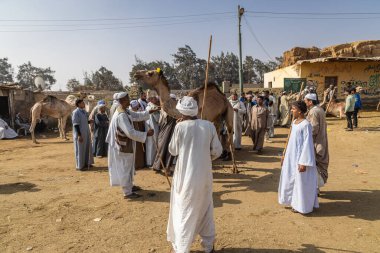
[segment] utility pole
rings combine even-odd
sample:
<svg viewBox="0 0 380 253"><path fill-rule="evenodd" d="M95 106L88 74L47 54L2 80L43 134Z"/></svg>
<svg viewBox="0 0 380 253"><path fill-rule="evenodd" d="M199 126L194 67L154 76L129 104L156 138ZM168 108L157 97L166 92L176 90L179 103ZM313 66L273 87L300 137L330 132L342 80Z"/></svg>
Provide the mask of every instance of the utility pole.
<svg viewBox="0 0 380 253"><path fill-rule="evenodd" d="M241 18L244 13L244 8L241 8L239 4L238 7L238 29L239 35L238 33L239 51L239 83L240 95L243 91L243 75L242 58L242 50L241 33Z"/></svg>

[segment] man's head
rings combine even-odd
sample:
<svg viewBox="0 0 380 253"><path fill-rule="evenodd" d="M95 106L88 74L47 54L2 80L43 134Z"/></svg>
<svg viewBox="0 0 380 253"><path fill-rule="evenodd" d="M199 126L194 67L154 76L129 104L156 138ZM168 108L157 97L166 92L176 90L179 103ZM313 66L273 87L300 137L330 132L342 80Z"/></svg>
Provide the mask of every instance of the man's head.
<svg viewBox="0 0 380 253"><path fill-rule="evenodd" d="M198 114L198 106L197 102L193 97L185 96L179 100L176 106L176 109L182 114L184 118L193 118L197 116Z"/></svg>
<svg viewBox="0 0 380 253"><path fill-rule="evenodd" d="M116 98L119 102L119 103L123 109L125 109L129 107L130 105L130 100L129 96L127 92L121 92L120 94L119 92Z"/></svg>
<svg viewBox="0 0 380 253"><path fill-rule="evenodd" d="M103 114L104 114L106 110L106 106L104 105L100 105L99 108L99 112Z"/></svg>
<svg viewBox="0 0 380 253"><path fill-rule="evenodd" d="M140 95L140 99L145 101L146 99L146 93L145 92L141 92Z"/></svg>
<svg viewBox="0 0 380 253"><path fill-rule="evenodd" d="M262 106L264 101L264 97L263 96L259 96L257 99L257 102L259 106Z"/></svg>
<svg viewBox="0 0 380 253"><path fill-rule="evenodd" d="M242 92L241 95L242 98L246 98L244 97L246 96L244 92Z"/></svg>
<svg viewBox="0 0 380 253"><path fill-rule="evenodd" d="M334 85L331 85L329 86L330 90L334 89Z"/></svg>
<svg viewBox="0 0 380 253"><path fill-rule="evenodd" d="M237 93L233 93L232 96L232 100L234 100L234 101L238 99Z"/></svg>
<svg viewBox="0 0 380 253"><path fill-rule="evenodd" d="M305 96L304 101L305 103L308 108L310 108L317 104L317 97L315 93L309 93Z"/></svg>
<svg viewBox="0 0 380 253"><path fill-rule="evenodd" d="M75 103L76 107L81 108L79 109L84 109L85 108L85 104L83 99L77 99Z"/></svg>
<svg viewBox="0 0 380 253"><path fill-rule="evenodd" d="M247 101L250 102L252 101L253 97L251 94L247 94L246 97Z"/></svg>
<svg viewBox="0 0 380 253"><path fill-rule="evenodd" d="M269 90L264 90L263 92L263 96L267 98L269 97Z"/></svg>
<svg viewBox="0 0 380 253"><path fill-rule="evenodd" d="M156 104L154 105L159 105L159 99L156 97L150 97L149 99L151 103Z"/></svg>
<svg viewBox="0 0 380 253"><path fill-rule="evenodd" d="M133 111L138 111L140 107L140 105L138 101L137 100L133 100L130 102L130 106Z"/></svg>
<svg viewBox="0 0 380 253"><path fill-rule="evenodd" d="M350 91L351 94L355 94L356 92L356 87L352 87Z"/></svg>
<svg viewBox="0 0 380 253"><path fill-rule="evenodd" d="M304 101L294 101L291 108L292 115L293 113L293 118L297 119L302 115L304 115L307 111L307 107Z"/></svg>

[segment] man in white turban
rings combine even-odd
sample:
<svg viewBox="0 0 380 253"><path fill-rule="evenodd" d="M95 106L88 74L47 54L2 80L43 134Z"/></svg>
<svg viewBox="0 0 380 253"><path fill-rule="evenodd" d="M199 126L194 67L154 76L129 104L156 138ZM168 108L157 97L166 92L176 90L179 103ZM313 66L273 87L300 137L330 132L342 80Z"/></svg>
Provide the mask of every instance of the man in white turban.
<svg viewBox="0 0 380 253"><path fill-rule="evenodd" d="M212 161L220 156L222 152L222 147L214 126L211 122L203 120L197 118L198 112L198 106L194 98L186 96L179 100L176 108L183 116L181 122L176 125L173 136L169 145L169 152L174 156L178 156L171 189L170 210L167 231L167 238L172 244L174 252L179 253L188 253L195 238L199 233L202 245L206 253L213 252L213 246L215 238L215 230L213 214L212 183L213 179L212 172Z"/></svg>
<svg viewBox="0 0 380 253"><path fill-rule="evenodd" d="M108 161L110 180L111 186L121 186L123 190L124 196L127 199L133 199L141 196L135 192L140 189L133 186L133 180L135 172L135 158L136 142L145 142L147 136L152 136L154 133L153 129L146 132L136 131L133 125L133 121L144 121L149 118L149 114L155 111L138 112L134 112L128 109L130 105L130 100L127 92L122 92L117 95L116 98L120 104L114 114L110 124L106 139L106 141L109 145Z"/></svg>
<svg viewBox="0 0 380 253"><path fill-rule="evenodd" d="M108 118L112 119L114 113L119 105L120 105L117 99L119 93L115 93L114 92L112 105L110 111L110 117Z"/></svg>

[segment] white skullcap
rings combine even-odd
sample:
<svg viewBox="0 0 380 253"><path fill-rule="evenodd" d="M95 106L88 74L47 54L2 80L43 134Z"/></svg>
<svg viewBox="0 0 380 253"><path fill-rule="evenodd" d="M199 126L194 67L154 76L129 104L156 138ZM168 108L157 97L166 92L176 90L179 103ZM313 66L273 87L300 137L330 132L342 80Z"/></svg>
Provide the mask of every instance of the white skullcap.
<svg viewBox="0 0 380 253"><path fill-rule="evenodd" d="M121 93L117 93L116 99L119 100L127 96L129 94L126 92L119 92Z"/></svg>
<svg viewBox="0 0 380 253"><path fill-rule="evenodd" d="M176 109L182 114L186 116L194 117L198 115L198 106L196 101L193 97L185 96L179 100L176 106Z"/></svg>
<svg viewBox="0 0 380 253"><path fill-rule="evenodd" d="M114 93L113 96L113 100L116 100L119 93Z"/></svg>
<svg viewBox="0 0 380 253"><path fill-rule="evenodd" d="M177 98L175 94L171 93L170 96L170 98L172 98L176 99Z"/></svg>
<svg viewBox="0 0 380 253"><path fill-rule="evenodd" d="M139 106L139 102L137 100L133 100L130 102L130 106L133 108L135 108Z"/></svg>
<svg viewBox="0 0 380 253"><path fill-rule="evenodd" d="M307 99L316 101L317 99L317 97L315 93L309 93L304 97Z"/></svg>

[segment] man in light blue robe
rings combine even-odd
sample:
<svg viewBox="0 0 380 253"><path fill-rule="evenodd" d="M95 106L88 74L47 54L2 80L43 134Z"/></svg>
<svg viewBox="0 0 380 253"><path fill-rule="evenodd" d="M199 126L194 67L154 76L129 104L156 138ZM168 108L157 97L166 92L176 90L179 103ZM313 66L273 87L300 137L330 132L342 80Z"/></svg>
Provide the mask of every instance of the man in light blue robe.
<svg viewBox="0 0 380 253"><path fill-rule="evenodd" d="M75 102L77 107L72 113L73 133L73 140L75 153L76 165L76 169L80 171L84 171L85 170L94 163L92 154L91 149L91 137L88 118L88 114L85 110L85 104L83 100L79 99Z"/></svg>

